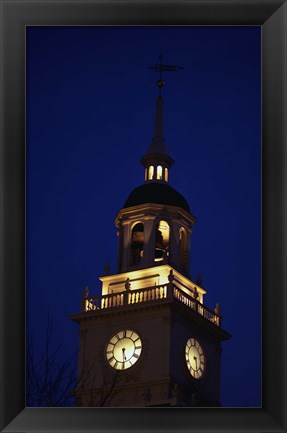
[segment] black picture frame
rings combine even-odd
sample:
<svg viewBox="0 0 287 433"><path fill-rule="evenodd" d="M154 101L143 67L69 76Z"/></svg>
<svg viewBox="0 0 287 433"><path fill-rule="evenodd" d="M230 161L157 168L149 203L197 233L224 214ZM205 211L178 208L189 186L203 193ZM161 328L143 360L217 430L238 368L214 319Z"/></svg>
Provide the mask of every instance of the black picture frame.
<svg viewBox="0 0 287 433"><path fill-rule="evenodd" d="M2 44L1 81L2 122L1 135L1 247L1 396L1 432L100 431L193 432L286 432L286 340L286 192L286 142L287 10L286 1L192 0L182 1L96 1L92 0L28 1L0 0ZM262 25L262 245L262 279L263 283L262 324L263 345L262 360L262 408L173 409L169 408L140 409L46 408L25 408L25 27L30 25L112 25Z"/></svg>

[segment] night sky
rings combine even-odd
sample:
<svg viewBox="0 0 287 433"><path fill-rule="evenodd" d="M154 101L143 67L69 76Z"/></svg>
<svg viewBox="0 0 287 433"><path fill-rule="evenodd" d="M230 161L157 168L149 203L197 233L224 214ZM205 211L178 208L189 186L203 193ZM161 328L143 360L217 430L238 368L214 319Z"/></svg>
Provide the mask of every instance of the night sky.
<svg viewBox="0 0 287 433"><path fill-rule="evenodd" d="M149 145L153 134L157 74L147 68L157 62L162 49L165 63L185 66L183 70L165 75L166 86L163 91L165 110L164 118L166 143L175 162L170 172L169 183L187 199L192 213L197 217L191 240L191 275L194 280L200 272L206 291L205 304L211 308L220 303L224 329L232 334L232 339L223 343L221 390L222 406L261 406L261 116L260 27L84 27L27 27L27 179L27 329L33 331L37 347L41 348L46 330L48 312L52 313L56 340L64 343L65 357L76 351L78 342L78 326L67 317L79 311L84 286L89 286L91 296L100 294L101 286L98 277L104 274L105 263L110 262L111 273L116 273L117 241L114 219L132 189L144 183L144 170L139 161Z"/></svg>

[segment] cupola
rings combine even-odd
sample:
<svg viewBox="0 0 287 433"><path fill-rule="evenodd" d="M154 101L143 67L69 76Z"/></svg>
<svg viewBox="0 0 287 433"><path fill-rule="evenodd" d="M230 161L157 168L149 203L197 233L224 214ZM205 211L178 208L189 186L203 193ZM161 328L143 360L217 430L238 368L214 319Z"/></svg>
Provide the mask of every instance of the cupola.
<svg viewBox="0 0 287 433"><path fill-rule="evenodd" d="M144 179L146 183L154 182L167 184L169 177L169 170L172 165L174 161L169 155L165 142L163 130L163 115L164 103L163 98L161 94L157 97L156 104L155 120L154 133L152 142L148 148L146 154L142 157L141 162L145 168L145 172Z"/></svg>
<svg viewBox="0 0 287 433"><path fill-rule="evenodd" d="M156 103L154 131L152 141L141 161L145 169L144 184L137 187L130 193L123 207L117 215L115 223L118 228L119 243L118 254L118 273L150 268L161 265L169 265L188 277L189 273L190 249L190 238L196 218L190 213L189 205L185 198L169 184L169 170L174 162L168 151L165 141L163 124L164 104L161 92L164 83L161 77L157 82L159 90ZM152 68L161 73L166 70L177 70L178 65L165 65L161 63Z"/></svg>

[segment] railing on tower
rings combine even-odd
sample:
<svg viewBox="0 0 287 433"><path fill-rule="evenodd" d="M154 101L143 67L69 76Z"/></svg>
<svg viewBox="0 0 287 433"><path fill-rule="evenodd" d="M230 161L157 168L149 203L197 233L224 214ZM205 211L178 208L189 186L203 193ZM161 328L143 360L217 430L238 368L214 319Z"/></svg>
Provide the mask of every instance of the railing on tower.
<svg viewBox="0 0 287 433"><path fill-rule="evenodd" d="M205 306L196 299L196 292L191 296L178 287L171 281L167 284L154 286L136 290L130 289L129 281L127 280L124 291L100 296L90 297L88 295L88 290L86 289L84 293L84 297L82 301L82 312L106 310L112 308L122 307L135 304L142 303L156 302L164 300L175 300L183 304L217 326L221 326L221 317L219 314L218 305L214 311Z"/></svg>

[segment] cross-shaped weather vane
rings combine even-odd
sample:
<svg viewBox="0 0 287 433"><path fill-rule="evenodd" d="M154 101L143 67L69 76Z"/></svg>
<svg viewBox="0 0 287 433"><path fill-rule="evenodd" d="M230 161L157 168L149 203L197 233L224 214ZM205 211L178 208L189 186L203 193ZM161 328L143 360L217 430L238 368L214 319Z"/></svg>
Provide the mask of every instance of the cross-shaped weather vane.
<svg viewBox="0 0 287 433"><path fill-rule="evenodd" d="M181 66L177 65L170 65L164 64L162 63L163 59L163 57L162 53L160 53L159 58L160 62L159 63L149 67L149 69L151 69L155 71L155 72L159 72L159 78L156 83L156 84L159 89L161 95L161 88L165 85L165 81L162 78L162 73L165 72L175 72L181 69L185 69Z"/></svg>

